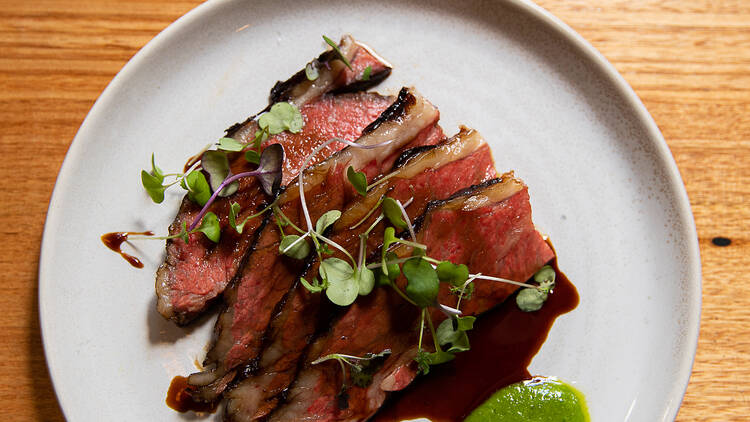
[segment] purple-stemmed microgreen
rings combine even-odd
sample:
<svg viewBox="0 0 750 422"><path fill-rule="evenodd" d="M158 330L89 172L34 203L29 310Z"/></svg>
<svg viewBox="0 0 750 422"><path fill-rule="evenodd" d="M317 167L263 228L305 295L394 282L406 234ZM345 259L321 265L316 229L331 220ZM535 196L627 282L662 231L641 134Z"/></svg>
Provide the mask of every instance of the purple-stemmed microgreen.
<svg viewBox="0 0 750 422"><path fill-rule="evenodd" d="M222 181L214 192L206 202L201 210L189 227L189 230L193 230L199 223L219 194L225 187L242 178L251 177L256 177L259 181L264 191L269 195L274 196L280 185L282 173L281 169L284 155L283 148L278 144L272 144L265 148L261 156L260 164L257 169L253 171L240 173L229 177Z"/></svg>
<svg viewBox="0 0 750 422"><path fill-rule="evenodd" d="M224 180L231 176L227 155L223 152L214 150L209 150L204 153L201 160L201 167L208 175L208 181L211 188L214 192L218 192L219 197L226 197L235 193L239 186L237 182L232 183L221 189L218 188Z"/></svg>

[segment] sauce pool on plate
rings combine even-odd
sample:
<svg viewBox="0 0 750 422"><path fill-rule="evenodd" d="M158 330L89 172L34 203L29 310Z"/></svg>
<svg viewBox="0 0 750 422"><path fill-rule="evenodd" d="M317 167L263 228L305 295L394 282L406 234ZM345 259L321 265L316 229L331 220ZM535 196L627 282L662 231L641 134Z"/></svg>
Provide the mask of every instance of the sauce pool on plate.
<svg viewBox="0 0 750 422"><path fill-rule="evenodd" d="M515 295L508 298L503 304L476 319L474 329L468 333L472 349L457 355L453 361L433 367L427 376L420 377L403 391L394 394L373 420L379 422L391 422L423 418L436 422L450 422L461 421L499 389L532 378L527 367L544 342L551 327L557 317L574 309L580 300L573 284L560 272L556 260L552 263L556 273L555 288L541 309L534 312L523 312L516 306Z"/></svg>

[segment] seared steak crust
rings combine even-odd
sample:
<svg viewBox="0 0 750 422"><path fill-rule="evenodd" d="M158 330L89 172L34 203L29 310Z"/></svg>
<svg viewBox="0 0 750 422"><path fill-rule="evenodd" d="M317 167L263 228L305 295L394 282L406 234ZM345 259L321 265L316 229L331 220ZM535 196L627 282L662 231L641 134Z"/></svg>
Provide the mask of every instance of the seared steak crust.
<svg viewBox="0 0 750 422"><path fill-rule="evenodd" d="M241 205L241 220L266 207L270 199L261 190L255 179L240 179L238 192L228 198L219 198L210 208L219 218L222 231L220 243L215 244L199 234L190 235L189 245L179 238L166 241L166 259L158 270L156 278L157 308L163 316L181 325L189 322L204 311L223 291L245 262L248 253L259 239L257 232L263 220L249 221L240 235L228 225L229 206L234 201ZM355 74L328 52L321 55L329 60L321 69L319 78L315 84L305 78L301 80L296 76L276 88L271 95L272 101L283 98L298 105L305 121L303 129L298 135L284 132L268 139L264 146L279 142L284 146L286 157L283 169L282 183L287 184L296 176L304 160L315 147L334 137L353 141L359 137L364 127L379 115L391 102L389 98L367 93L328 95L362 79L362 73ZM349 58L356 70L368 65L378 74L387 73L387 65L381 63L366 49L349 37L344 37L340 48ZM172 235L180 232L184 221L189 225L202 208L185 197L169 230ZM228 129L226 134L244 142L251 142L257 129L257 123L253 117ZM230 166L234 174L253 169L240 152L230 155ZM321 161L344 145L335 142L315 156L313 162Z"/></svg>

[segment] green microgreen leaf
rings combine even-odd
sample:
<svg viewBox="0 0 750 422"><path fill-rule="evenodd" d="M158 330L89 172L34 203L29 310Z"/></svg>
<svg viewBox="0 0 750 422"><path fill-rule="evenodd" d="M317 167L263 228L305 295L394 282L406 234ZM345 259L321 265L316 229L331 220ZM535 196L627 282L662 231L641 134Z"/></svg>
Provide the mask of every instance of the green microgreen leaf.
<svg viewBox="0 0 750 422"><path fill-rule="evenodd" d="M305 74L307 79L311 81L316 80L319 76L318 64L317 60L314 60L306 65L305 70Z"/></svg>
<svg viewBox="0 0 750 422"><path fill-rule="evenodd" d="M375 275L373 271L363 266L354 275L358 276L359 295L367 295L373 290L375 283Z"/></svg>
<svg viewBox="0 0 750 422"><path fill-rule="evenodd" d="M321 262L319 271L324 283L327 285L326 294L330 301L340 306L347 306L353 303L359 293L359 284L354 275L354 271L347 261L337 258L327 258Z"/></svg>
<svg viewBox="0 0 750 422"><path fill-rule="evenodd" d="M261 144L267 140L269 136L269 131L268 126L264 128L259 129L261 130L257 130L254 136L253 143L253 148L257 150L259 149Z"/></svg>
<svg viewBox="0 0 750 422"><path fill-rule="evenodd" d="M161 203L164 199L164 191L166 190L167 186L162 185L164 179L164 175L162 171L155 163L155 157L152 152L151 163L151 171L149 172L142 170L141 177L142 184L152 200L156 203Z"/></svg>
<svg viewBox="0 0 750 422"><path fill-rule="evenodd" d="M362 79L364 81L369 81L371 75L372 69L372 67L368 65L364 70L363 72Z"/></svg>
<svg viewBox="0 0 750 422"><path fill-rule="evenodd" d="M244 226L244 222L238 225L236 220L239 213L242 207L237 202L233 202L230 206L229 222L231 227L233 227L237 232L241 234Z"/></svg>
<svg viewBox="0 0 750 422"><path fill-rule="evenodd" d="M328 255L332 255L333 254L333 250L331 249L327 243L320 243L320 245L318 249L318 252L321 254Z"/></svg>
<svg viewBox="0 0 750 422"><path fill-rule="evenodd" d="M238 152L242 150L247 147L247 144L243 143L232 138L227 137L219 138L218 145L218 149L226 151Z"/></svg>
<svg viewBox="0 0 750 422"><path fill-rule="evenodd" d="M386 271L383 271L381 266L375 269L375 275L378 285L391 285L394 280L400 275L400 266L396 263L392 262L398 258L393 252L386 252L385 258L386 266L385 264Z"/></svg>
<svg viewBox="0 0 750 422"><path fill-rule="evenodd" d="M389 197L385 197L382 202L381 207L385 216L393 225L402 230L408 228L407 224L403 218L401 209L395 199Z"/></svg>
<svg viewBox="0 0 750 422"><path fill-rule="evenodd" d="M366 196L367 190L367 180L366 176L364 172L359 172L355 171L353 167L349 166L347 170L347 177L349 181L358 193L362 196Z"/></svg>
<svg viewBox="0 0 750 422"><path fill-rule="evenodd" d="M534 287L530 287L528 288L524 288L517 293L516 302L519 309L525 312L533 312L539 310L547 299L549 294Z"/></svg>
<svg viewBox="0 0 750 422"><path fill-rule="evenodd" d="M286 102L279 102L274 104L268 112L262 113L258 119L258 124L261 129L265 129L271 135L278 134L286 130L293 133L298 133L301 129L304 123L303 118L298 108L293 104Z"/></svg>
<svg viewBox="0 0 750 422"><path fill-rule="evenodd" d="M162 182L164 178L164 174L162 171L155 163L155 155L156 154L152 153L151 162L152 167L151 174L156 177L162 180Z"/></svg>
<svg viewBox="0 0 750 422"><path fill-rule="evenodd" d="M470 350L470 345L466 331L471 330L476 319L474 316L468 316L466 317L459 317L446 319L439 325L436 331L436 336L439 344L443 346L447 345L451 345L447 352L454 353Z"/></svg>
<svg viewBox="0 0 750 422"><path fill-rule="evenodd" d="M548 265L544 265L540 270L536 272L533 278L535 282L539 283L540 287L549 291L554 287L555 279L556 274L554 269Z"/></svg>
<svg viewBox="0 0 750 422"><path fill-rule="evenodd" d="M516 298L516 302L519 308L525 312L533 312L540 309L548 298L549 294L555 285L555 271L551 266L546 265L536 272L533 278L535 282L539 283L539 287L531 287L525 288L518 292Z"/></svg>
<svg viewBox="0 0 750 422"><path fill-rule="evenodd" d="M313 282L312 284L308 282L305 278L300 278L300 281L304 287L308 290L313 293L318 293L322 291L325 287L323 284L321 284L317 278L313 278Z"/></svg>
<svg viewBox="0 0 750 422"><path fill-rule="evenodd" d="M189 243L189 235L187 231L187 224L184 220L182 223L182 230L177 236L181 238L186 244Z"/></svg>
<svg viewBox="0 0 750 422"><path fill-rule="evenodd" d="M419 307L424 308L432 305L436 303L439 287L439 281L435 269L425 260L421 258L412 258L403 263L402 271L408 281L405 290L408 297L412 299Z"/></svg>
<svg viewBox="0 0 750 422"><path fill-rule="evenodd" d="M260 161L260 155L257 151L253 150L247 150L244 155L246 160L250 163L258 165Z"/></svg>
<svg viewBox="0 0 750 422"><path fill-rule="evenodd" d="M474 324L477 318L473 316L465 316L463 317L456 317L454 320L457 330L466 331L473 329Z"/></svg>
<svg viewBox="0 0 750 422"><path fill-rule="evenodd" d="M270 196L274 196L280 186L282 175L282 167L284 159L284 152L283 147L279 144L273 144L266 147L260 155L259 164L256 170L258 173L257 178L260 182L264 191Z"/></svg>
<svg viewBox="0 0 750 422"><path fill-rule="evenodd" d="M393 243L399 241L395 236L395 229L392 227L387 227L384 232L384 236L382 248L381 268L383 272L386 276L389 276L390 268L387 264L387 253L388 249Z"/></svg>
<svg viewBox="0 0 750 422"><path fill-rule="evenodd" d="M320 217L317 221L315 226L315 230L318 234L323 235L327 228L335 223L341 216L341 211L337 210L329 210Z"/></svg>
<svg viewBox="0 0 750 422"><path fill-rule="evenodd" d="M202 172L198 170L194 170L182 179L181 186L187 190L189 199L202 206L210 199L211 195L210 187L205 177Z"/></svg>
<svg viewBox="0 0 750 422"><path fill-rule="evenodd" d="M340 60L351 70L352 70L352 66L348 60L343 54L336 43L325 35L321 36L329 46L330 45L337 54Z"/></svg>
<svg viewBox="0 0 750 422"><path fill-rule="evenodd" d="M432 353L425 352L424 350L419 350L414 360L418 363L418 372L426 376L429 372L431 365L436 365L450 361L454 359L455 355L451 353L440 350Z"/></svg>
<svg viewBox="0 0 750 422"><path fill-rule="evenodd" d="M208 179L211 189L215 192L226 178L230 175L229 161L225 153L221 151L209 150L202 155L201 162L202 169L209 175ZM232 195L237 191L239 184L235 181L222 189L218 195L221 197L226 197Z"/></svg>
<svg viewBox="0 0 750 422"><path fill-rule="evenodd" d="M284 255L300 260L308 256L311 250L310 246L306 239L301 239L301 237L297 235L285 235L282 239L279 246L279 252Z"/></svg>
<svg viewBox="0 0 750 422"><path fill-rule="evenodd" d="M220 226L218 218L213 212L207 212L203 218L200 225L191 232L202 232L208 238L215 243L218 243L220 239Z"/></svg>
<svg viewBox="0 0 750 422"><path fill-rule="evenodd" d="M442 261L437 266L436 271L440 281L449 283L453 286L458 287L463 285L468 278L469 274L468 268L465 264L456 265L449 261Z"/></svg>
<svg viewBox="0 0 750 422"><path fill-rule="evenodd" d="M164 199L164 193L166 189L166 186L162 185L163 177L158 177L150 173L145 170L141 170L141 178L142 184L144 188L154 203L162 203Z"/></svg>

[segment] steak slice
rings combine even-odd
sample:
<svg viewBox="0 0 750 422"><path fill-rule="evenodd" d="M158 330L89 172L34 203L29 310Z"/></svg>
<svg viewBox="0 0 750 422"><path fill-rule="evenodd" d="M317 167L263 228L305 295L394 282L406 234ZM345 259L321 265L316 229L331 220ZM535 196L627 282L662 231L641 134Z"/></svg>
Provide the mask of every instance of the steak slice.
<svg viewBox="0 0 750 422"><path fill-rule="evenodd" d="M259 355L264 334L276 307L292 286L305 263L279 255L280 229L276 223L269 223L261 232L259 240L242 271L224 293L224 307L216 322L213 342L203 365L211 370L191 375L188 381L192 387L191 394L198 401L215 401L239 371L244 371ZM368 127L357 143L364 146L380 144L390 140L390 144L375 149L345 148L319 164L304 170L305 195L312 223L329 209L342 209L357 194L346 180L345 171L349 167L367 172L369 180L382 173L384 163L393 162L400 151L412 141L422 142L423 138L432 136L439 114L436 108L420 96L403 88L397 99L383 114L387 119L379 119L378 127ZM292 223L299 227L306 227L299 196L299 186L294 182L278 197L277 206Z"/></svg>
<svg viewBox="0 0 750 422"><path fill-rule="evenodd" d="M411 218L415 218L423 213L430 201L447 198L457 190L496 177L490 149L477 132L462 127L461 132L440 145L414 148L403 153L397 163L397 167L384 183L375 188L369 195L354 202L346 208L338 222L334 225L330 238L348 250L358 251L360 233L364 233L377 217L377 213L366 216L384 194L404 202L412 200L406 209ZM297 283L278 316L272 321L268 336L269 340L260 360L258 373L242 381L224 395L228 399L225 409L225 421L249 421L261 419L274 408L279 400L279 396L292 382L296 374L299 362L311 338L329 313L328 302L321 294L313 294ZM381 222L372 230L368 247L370 251L377 250L383 237L384 226ZM319 263L316 259L304 272L303 276L309 281L317 275ZM338 258L346 258L337 253Z"/></svg>
<svg viewBox="0 0 750 422"><path fill-rule="evenodd" d="M289 101L298 105L305 121L304 129L295 134L286 132L270 137L263 146L278 143L283 144L286 157L283 168L282 184L286 184L297 175L305 157L322 143L334 137L352 141L358 138L364 128L384 111L393 99L370 93L332 95L328 93L350 89L355 84L364 88L363 83L374 84L386 77L390 72L388 65L380 61L364 47L347 36L342 39L340 50L351 60L354 71L349 70L340 60L336 60L333 50L323 53L317 60L322 63L319 78L309 82L302 71L283 83L277 83L270 95L270 102ZM257 240L257 232L263 220L250 221L240 235L228 224L229 206L234 201L242 206L241 218L254 214L265 206L268 199L254 178L247 178L240 181L237 193L227 198L218 198L209 209L220 218L221 240L217 245L198 233L190 235L189 244L178 238L166 241L166 256L156 275L157 309L164 317L183 325L200 315L225 288L242 264L247 252ZM168 231L172 235L180 232L183 220L189 225L202 208L186 197ZM244 142L251 142L258 127L254 116L243 123L235 125L227 130L227 135ZM247 162L241 153L235 153L230 157L233 174L251 170L254 166ZM314 162L321 161L344 145L335 142L315 156ZM372 72L368 81L361 81L362 73L353 72L370 65Z"/></svg>
<svg viewBox="0 0 750 422"><path fill-rule="evenodd" d="M333 326L327 335L318 339L309 349L304 366L286 397L286 403L270 415L269 421L358 421L368 419L380 408L388 392L403 389L416 377L415 359L417 353L419 310L405 301L390 288L376 288L371 294L356 301ZM471 272L525 281L555 255L533 226L527 187L510 173L461 192L449 200L431 204L418 223L418 241L427 245L429 256L467 264ZM341 353L358 356L387 350L391 353L366 387L350 386L343 397L339 393L343 381L341 369L334 361L312 366L311 361L332 353ZM471 300L464 300L462 308L464 315L477 315L504 301L517 288L512 285L477 279ZM444 284L438 297L441 303L453 305L455 300ZM438 325L445 317L440 311L430 310L433 321ZM398 256L410 256L410 247L400 247L396 252ZM423 344L430 345L429 334Z"/></svg>

